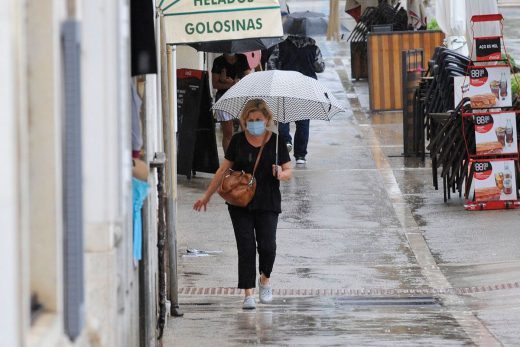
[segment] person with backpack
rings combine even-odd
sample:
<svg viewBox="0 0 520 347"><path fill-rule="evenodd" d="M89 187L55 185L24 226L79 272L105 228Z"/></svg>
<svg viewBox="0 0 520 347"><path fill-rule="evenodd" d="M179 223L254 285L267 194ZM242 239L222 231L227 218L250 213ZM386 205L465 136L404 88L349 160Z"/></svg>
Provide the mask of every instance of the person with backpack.
<svg viewBox="0 0 520 347"><path fill-rule="evenodd" d="M297 71L311 78L317 79L317 73L323 72L325 68L325 64L321 52L314 39L306 36L289 35L286 39L275 47L267 62L267 70L282 70ZM294 137L294 156L297 164L302 165L306 164L307 147L308 143L309 135L310 120L305 120L296 121L296 129ZM293 148L292 138L290 134L290 127L289 123L279 123L280 138L284 140L290 152Z"/></svg>

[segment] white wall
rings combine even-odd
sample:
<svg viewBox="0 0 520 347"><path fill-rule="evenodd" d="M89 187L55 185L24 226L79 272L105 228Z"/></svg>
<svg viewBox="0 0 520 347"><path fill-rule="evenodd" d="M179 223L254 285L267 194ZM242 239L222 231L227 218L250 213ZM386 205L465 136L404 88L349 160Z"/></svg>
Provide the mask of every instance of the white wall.
<svg viewBox="0 0 520 347"><path fill-rule="evenodd" d="M23 200L20 199L18 163L18 118L23 117L19 101L16 96L20 89L19 75L21 66L16 63L20 60L21 26L21 7L17 0L2 1L2 11L0 11L0 47L2 47L2 62L0 66L0 74L3 78L3 82L0 86L0 104L2 108L0 115L0 146L3 152L3 163L0 175L0 218L2 225L2 242L0 242L0 277L4 283L0 287L0 306L2 310L0 317L0 346L19 346L21 342L23 323L20 309L21 303L20 290L21 286L19 273L21 269L19 260L20 246L19 230L21 226L19 218L21 213L20 207Z"/></svg>
<svg viewBox="0 0 520 347"><path fill-rule="evenodd" d="M176 50L177 68L196 69L202 69L204 64L203 63L203 53L199 53L193 48L189 46L183 45L177 45Z"/></svg>
<svg viewBox="0 0 520 347"><path fill-rule="evenodd" d="M84 194L87 335L91 341L97 341L104 346L132 346L139 342L135 337L139 331L135 318L138 313L137 299L137 270L132 268L131 249L132 240L131 223L131 187L130 183L131 167L129 98L130 88L128 23L128 1L87 0L82 2L82 85Z"/></svg>
<svg viewBox="0 0 520 347"><path fill-rule="evenodd" d="M29 83L27 83L30 126L29 154L30 160L30 183L29 188L31 192L30 211L30 251L26 256L30 258L31 292L35 293L47 311L60 311L62 304L60 298L62 287L62 223L62 146L61 138L62 116L62 67L60 41L60 25L65 16L64 4L56 0L31 1L27 5L27 45L29 54L27 68Z"/></svg>

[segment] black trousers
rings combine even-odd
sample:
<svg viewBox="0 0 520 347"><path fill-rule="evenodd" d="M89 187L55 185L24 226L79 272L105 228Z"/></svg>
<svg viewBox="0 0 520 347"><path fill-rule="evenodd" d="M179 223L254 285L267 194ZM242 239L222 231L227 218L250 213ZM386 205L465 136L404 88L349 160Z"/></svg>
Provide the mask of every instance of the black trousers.
<svg viewBox="0 0 520 347"><path fill-rule="evenodd" d="M276 233L278 218L278 213L270 211L250 211L244 208L228 206L229 213L232 221L238 250L238 288L244 289L255 288L256 280L256 250L258 250L259 260L259 272L270 278L276 255Z"/></svg>

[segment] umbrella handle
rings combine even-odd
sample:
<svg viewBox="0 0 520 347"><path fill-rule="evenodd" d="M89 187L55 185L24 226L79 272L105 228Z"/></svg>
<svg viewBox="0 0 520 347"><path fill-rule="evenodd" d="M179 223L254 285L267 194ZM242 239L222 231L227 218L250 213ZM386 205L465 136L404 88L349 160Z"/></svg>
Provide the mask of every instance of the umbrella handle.
<svg viewBox="0 0 520 347"><path fill-rule="evenodd" d="M276 169L277 171L278 163L278 144L280 131L279 128L279 122L277 122L277 127L278 133L276 135L276 148L275 161Z"/></svg>

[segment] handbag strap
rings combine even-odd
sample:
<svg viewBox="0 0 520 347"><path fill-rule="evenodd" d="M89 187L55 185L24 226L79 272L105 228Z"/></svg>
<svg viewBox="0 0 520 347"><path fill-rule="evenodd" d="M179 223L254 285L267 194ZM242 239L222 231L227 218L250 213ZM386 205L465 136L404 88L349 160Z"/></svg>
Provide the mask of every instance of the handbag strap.
<svg viewBox="0 0 520 347"><path fill-rule="evenodd" d="M256 160L253 171L252 175L254 178L255 173L261 157L261 155L263 151L265 144L266 144L269 133L266 133L265 137L264 135L264 139L262 145L258 154Z"/></svg>

